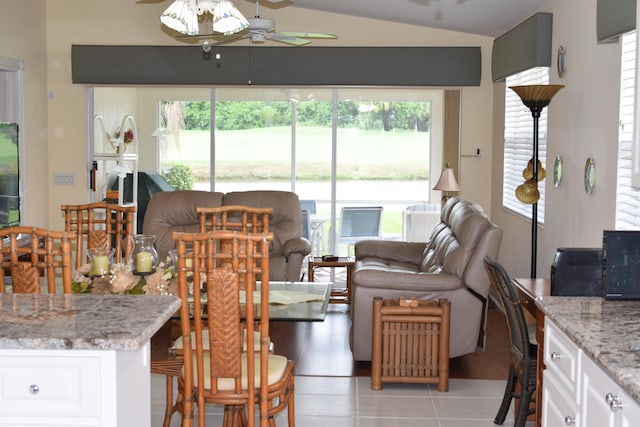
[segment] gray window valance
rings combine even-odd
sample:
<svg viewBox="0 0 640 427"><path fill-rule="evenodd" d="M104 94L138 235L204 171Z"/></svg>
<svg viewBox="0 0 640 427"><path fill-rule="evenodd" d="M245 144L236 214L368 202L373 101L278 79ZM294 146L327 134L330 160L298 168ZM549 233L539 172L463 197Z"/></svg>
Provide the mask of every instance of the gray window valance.
<svg viewBox="0 0 640 427"><path fill-rule="evenodd" d="M636 26L636 0L597 0L597 36L598 42L615 42L621 34L634 30Z"/></svg>
<svg viewBox="0 0 640 427"><path fill-rule="evenodd" d="M357 85L384 86L479 86L481 75L481 47L271 47L218 46L212 49L210 59L204 60L202 47L196 46L132 46L72 45L72 83L98 84L171 85Z"/></svg>
<svg viewBox="0 0 640 427"><path fill-rule="evenodd" d="M553 15L549 13L537 13L520 24L494 40L492 54L492 77L494 82L504 80L506 77L531 68L543 66L549 67L551 63L552 52L552 31Z"/></svg>

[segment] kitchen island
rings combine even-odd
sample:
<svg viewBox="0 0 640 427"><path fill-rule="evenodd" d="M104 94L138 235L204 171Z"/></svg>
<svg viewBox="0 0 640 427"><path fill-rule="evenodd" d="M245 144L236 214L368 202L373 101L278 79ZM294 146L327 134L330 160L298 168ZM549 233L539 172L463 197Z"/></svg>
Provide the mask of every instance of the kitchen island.
<svg viewBox="0 0 640 427"><path fill-rule="evenodd" d="M537 297L536 304L545 315L544 350L544 361L546 368L544 372L542 412L543 425L616 426L630 426L640 418L640 350L640 337L640 301L613 301L595 297Z"/></svg>
<svg viewBox="0 0 640 427"><path fill-rule="evenodd" d="M123 295L58 295L0 294L0 426L69 425L123 427L127 426L146 427L150 426L150 338L180 308L180 299L171 296Z"/></svg>

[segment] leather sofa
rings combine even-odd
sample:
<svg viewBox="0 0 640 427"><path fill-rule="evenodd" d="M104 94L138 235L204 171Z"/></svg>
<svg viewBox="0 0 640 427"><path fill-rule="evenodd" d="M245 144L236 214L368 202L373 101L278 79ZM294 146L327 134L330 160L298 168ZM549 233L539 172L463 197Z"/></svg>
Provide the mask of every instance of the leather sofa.
<svg viewBox="0 0 640 427"><path fill-rule="evenodd" d="M155 193L150 200L144 220L143 233L156 235L156 247L160 259L166 258L168 251L175 248L172 232L199 232L199 220L196 211L196 207L245 206L256 208L272 208L273 213L269 220L269 227L274 236L270 248L270 281L300 281L302 262L311 250L310 242L302 237L302 220L299 199L295 193L283 191L250 191L225 193L191 190L176 191Z"/></svg>
<svg viewBox="0 0 640 427"><path fill-rule="evenodd" d="M406 297L420 299L431 299L448 298L451 302L450 358L456 357L483 349L487 306L490 283L483 263L485 256L497 257L502 238L502 230L490 221L479 205L456 197L449 199L442 209L440 222L434 228L427 243L375 240L357 241L355 248L355 266L353 276L351 344L354 359L360 361L371 361L372 329L372 300L376 295L387 299Z"/></svg>

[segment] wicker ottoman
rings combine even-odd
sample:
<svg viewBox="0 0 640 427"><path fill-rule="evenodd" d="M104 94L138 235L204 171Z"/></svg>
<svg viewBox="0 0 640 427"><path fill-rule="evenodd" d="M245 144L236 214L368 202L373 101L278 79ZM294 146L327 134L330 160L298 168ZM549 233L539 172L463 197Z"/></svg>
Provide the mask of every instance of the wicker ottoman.
<svg viewBox="0 0 640 427"><path fill-rule="evenodd" d="M412 300L398 299L384 300L380 297L374 297L373 306L371 381L373 390L381 390L383 382L417 383L438 384L438 392L448 392L450 315L451 303L446 299L434 300Z"/></svg>

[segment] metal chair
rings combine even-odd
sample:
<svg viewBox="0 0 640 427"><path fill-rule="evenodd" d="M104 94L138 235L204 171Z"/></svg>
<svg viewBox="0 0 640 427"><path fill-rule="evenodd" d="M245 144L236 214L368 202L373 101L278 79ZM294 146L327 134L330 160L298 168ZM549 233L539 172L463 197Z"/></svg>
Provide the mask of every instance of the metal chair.
<svg viewBox="0 0 640 427"><path fill-rule="evenodd" d="M316 200L300 200L301 212L307 212L307 218L308 226L307 230L308 236L302 235L311 242L313 255L319 256L323 253L325 240L324 227L325 220L321 219L319 220L317 216L317 207ZM303 227L303 233L305 230Z"/></svg>
<svg viewBox="0 0 640 427"><path fill-rule="evenodd" d="M307 210L302 210L302 237L306 238L307 240L311 240L312 236L310 225L310 212Z"/></svg>
<svg viewBox="0 0 640 427"><path fill-rule="evenodd" d="M8 292L4 277L11 276L11 292L16 293L42 293L41 276L46 282L47 292L51 294L57 293L59 283L62 283L62 291L66 294L72 293L71 243L75 238L75 232L68 232L52 231L41 228L25 226L15 226L0 230L0 255L1 259L0 274L0 293Z"/></svg>
<svg viewBox="0 0 640 427"><path fill-rule="evenodd" d="M316 200L309 200L302 199L300 202L301 210L307 210L310 214L315 215L317 212Z"/></svg>
<svg viewBox="0 0 640 427"><path fill-rule="evenodd" d="M528 416L535 413L536 405L535 398L537 361L536 357L537 345L530 337L532 334L525 320L518 292L503 267L490 257L485 257L484 262L493 288L497 292L506 316L510 339L511 354L508 378L503 399L495 419L494 424L503 424L513 398L520 398L519 404L515 416L514 427L524 427Z"/></svg>
<svg viewBox="0 0 640 427"><path fill-rule="evenodd" d="M80 268L87 260L86 250L94 248L105 249L115 248L115 262L120 263L128 260L133 250L133 240L136 206L122 206L101 201L93 203L76 205L61 205L61 210L64 214L65 220L65 231L76 231L75 256L75 269Z"/></svg>
<svg viewBox="0 0 640 427"><path fill-rule="evenodd" d="M381 228L383 207L343 207L341 210L340 223L340 227L338 244L347 244L347 255L350 255L352 246L359 240L372 239L379 239L381 235Z"/></svg>
<svg viewBox="0 0 640 427"><path fill-rule="evenodd" d="M178 406L183 415L183 426L192 426L195 406L197 406L198 426L205 426L205 404L210 403L225 405L223 426L232 426L254 424L257 404L261 427L275 425L274 416L288 407L288 425L294 427L294 362L269 352L269 284L268 279L261 281L259 306L251 297L242 303L238 294L254 295L257 276L268 277L269 263L269 245L272 235L214 231L207 233L173 233L178 257L177 271L180 295L183 302L180 312L181 336L183 341L184 369L179 379ZM199 286L191 286L194 294L190 295L190 280L194 283L205 283L204 290ZM259 351L255 348L254 333L259 333ZM192 308L188 302L190 298L193 302Z"/></svg>

